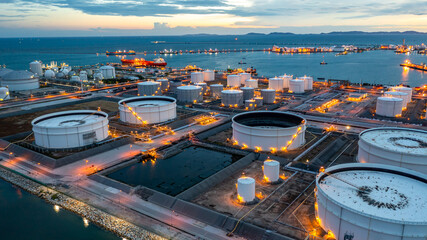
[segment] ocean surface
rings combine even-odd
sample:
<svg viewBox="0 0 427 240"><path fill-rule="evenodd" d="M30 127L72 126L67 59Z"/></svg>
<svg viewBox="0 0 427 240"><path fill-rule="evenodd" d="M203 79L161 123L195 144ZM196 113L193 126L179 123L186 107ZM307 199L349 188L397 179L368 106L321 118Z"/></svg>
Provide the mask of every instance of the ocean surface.
<svg viewBox="0 0 427 240"><path fill-rule="evenodd" d="M383 44L401 44L404 38L407 44L418 44L427 43L427 35L415 35L389 34L383 35L351 34L339 35L323 34L311 35L262 35L218 36L214 35L144 37L108 37L44 38L14 38L0 39L0 64L13 69L28 69L29 61L40 60L47 64L51 61L65 62L73 66L93 65L99 63L120 62L120 58L115 56L106 56L104 51L127 50L134 50L138 52L152 52L166 49L179 50L230 49L252 49L256 50L270 48L274 45L293 47L302 46L317 46L354 45L362 47L375 46ZM356 83L389 84L406 84L412 86L417 86L427 83L427 74L420 71L414 70L405 70L398 65L408 59L414 63L427 62L427 55L421 55L414 53L408 55L396 54L392 51L372 51L361 53L353 53L337 57L334 53L301 54L285 55L266 52L248 52L204 54L161 55L167 62L169 67L184 67L190 64L205 68L223 70L228 67L237 68L255 67L260 76L273 77L286 73L297 76L308 75L318 78L326 78L346 80ZM159 55L149 54L136 56L151 60L160 56ZM328 65L319 65L324 59ZM242 61L247 64L237 64Z"/></svg>
<svg viewBox="0 0 427 240"><path fill-rule="evenodd" d="M59 239L64 240L90 240L94 239L111 240L118 240L119 238L111 233L100 228L89 222L89 226L85 226L82 218L64 209L60 209L57 213L53 206L45 202L41 199L3 180L0 180L0 204L1 208L0 215L0 239L15 240L32 240L36 239L53 240Z"/></svg>

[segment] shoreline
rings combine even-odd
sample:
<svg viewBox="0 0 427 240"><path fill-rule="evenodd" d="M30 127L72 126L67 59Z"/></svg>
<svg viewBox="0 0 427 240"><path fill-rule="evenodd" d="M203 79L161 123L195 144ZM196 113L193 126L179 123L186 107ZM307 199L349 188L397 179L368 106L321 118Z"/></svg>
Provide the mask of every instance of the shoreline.
<svg viewBox="0 0 427 240"><path fill-rule="evenodd" d="M20 174L1 166L0 169L0 178L44 200L49 204L56 205L82 217L86 219L90 222L105 230L112 232L116 236L127 239L138 239L161 240L167 239L135 225L82 202L77 200L62 193L49 188Z"/></svg>

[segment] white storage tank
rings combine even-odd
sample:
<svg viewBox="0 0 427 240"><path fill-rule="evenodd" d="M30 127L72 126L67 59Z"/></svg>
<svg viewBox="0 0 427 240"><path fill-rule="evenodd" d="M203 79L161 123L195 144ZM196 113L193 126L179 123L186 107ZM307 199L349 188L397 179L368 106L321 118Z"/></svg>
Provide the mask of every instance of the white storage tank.
<svg viewBox="0 0 427 240"><path fill-rule="evenodd" d="M161 79L157 79L156 81L160 83L160 87L162 92L168 91L169 87L169 83L168 79L163 78Z"/></svg>
<svg viewBox="0 0 427 240"><path fill-rule="evenodd" d="M66 68L65 68L61 70L61 73L64 74L64 77L68 76L68 75L70 71Z"/></svg>
<svg viewBox="0 0 427 240"><path fill-rule="evenodd" d="M261 96L263 99L263 104L274 104L275 102L275 97L276 91L273 89L261 89L260 92Z"/></svg>
<svg viewBox="0 0 427 240"><path fill-rule="evenodd" d="M228 75L227 78L227 86L234 87L239 87L241 85L240 76L238 75Z"/></svg>
<svg viewBox="0 0 427 240"><path fill-rule="evenodd" d="M313 90L313 78L308 76L304 76L304 77L297 78L304 81L304 90Z"/></svg>
<svg viewBox="0 0 427 240"><path fill-rule="evenodd" d="M8 88L4 87L0 87L0 101L2 101L10 99L10 96Z"/></svg>
<svg viewBox="0 0 427 240"><path fill-rule="evenodd" d="M82 81L87 81L88 79L87 75L88 75L86 71L80 71L79 76Z"/></svg>
<svg viewBox="0 0 427 240"><path fill-rule="evenodd" d="M104 79L111 79L116 78L115 72L115 68L111 66L108 65L100 67L100 71L102 74Z"/></svg>
<svg viewBox="0 0 427 240"><path fill-rule="evenodd" d="M202 87L193 85L188 85L184 86L181 86L177 87L177 98L178 102L187 103L195 103L200 101L203 100L202 91Z"/></svg>
<svg viewBox="0 0 427 240"><path fill-rule="evenodd" d="M279 77L283 79L283 88L289 88L289 81L293 79L293 77L294 76L285 74Z"/></svg>
<svg viewBox="0 0 427 240"><path fill-rule="evenodd" d="M280 169L280 163L277 161L269 159L268 159L264 161L263 166L264 180L269 183L274 183L278 181L279 181Z"/></svg>
<svg viewBox="0 0 427 240"><path fill-rule="evenodd" d="M410 102L412 98L412 88L408 87L398 86L396 86L391 88L392 91L396 91L408 93Z"/></svg>
<svg viewBox="0 0 427 240"><path fill-rule="evenodd" d="M221 97L221 93L223 90L223 85L221 84L213 84L209 86L211 87L210 88L211 96L215 98L219 98Z"/></svg>
<svg viewBox="0 0 427 240"><path fill-rule="evenodd" d="M120 117L120 121L132 124L153 124L165 122L176 118L176 99L171 97L161 96L148 96L144 97L133 97L124 99L118 102L119 106Z"/></svg>
<svg viewBox="0 0 427 240"><path fill-rule="evenodd" d="M30 68L30 71L40 77L43 76L43 72L41 62L37 61L34 61L29 64Z"/></svg>
<svg viewBox="0 0 427 240"><path fill-rule="evenodd" d="M215 72L211 70L206 70L203 72L204 80L205 82L214 81L215 79Z"/></svg>
<svg viewBox="0 0 427 240"><path fill-rule="evenodd" d="M237 107L243 105L243 91L239 90L223 90L221 93L221 100L223 105L227 107Z"/></svg>
<svg viewBox="0 0 427 240"><path fill-rule="evenodd" d="M102 111L82 110L74 110L70 111L66 111L53 113L44 115L37 118L32 121L34 136L36 145L47 148L61 149L81 147L101 141L108 138L108 114Z"/></svg>
<svg viewBox="0 0 427 240"><path fill-rule="evenodd" d="M147 81L145 82L141 82L137 84L138 92L139 96L149 96L160 95L161 93L161 82Z"/></svg>
<svg viewBox="0 0 427 240"><path fill-rule="evenodd" d="M233 140L237 141L239 146L246 146L250 149L265 151L283 151L297 149L305 143L305 137L306 123L305 119L295 114L275 111L255 111L238 114L232 118Z"/></svg>
<svg viewBox="0 0 427 240"><path fill-rule="evenodd" d="M427 174L427 131L405 128L373 128L363 131L359 136L359 140L358 161L362 163L375 163L391 165L407 168Z"/></svg>
<svg viewBox="0 0 427 240"><path fill-rule="evenodd" d="M376 114L380 116L392 117L396 117L401 116L402 112L403 105L403 101L401 98L389 97L379 97L377 98L376 109Z"/></svg>
<svg viewBox="0 0 427 240"><path fill-rule="evenodd" d="M409 94L405 92L393 91L388 91L384 93L385 98L386 97L390 97L401 98L403 101L402 106L403 104L403 109L405 109L410 101Z"/></svg>
<svg viewBox="0 0 427 240"><path fill-rule="evenodd" d="M62 79L66 77L68 75L66 75L62 72L58 72L56 75L57 78L61 78Z"/></svg>
<svg viewBox="0 0 427 240"><path fill-rule="evenodd" d="M357 163L341 164L328 168L316 176L316 200L315 207L316 219L325 232L331 232L335 239L352 239L375 240L381 239L394 240L419 240L427 238L427 176L421 173L398 167L381 164Z"/></svg>
<svg viewBox="0 0 427 240"><path fill-rule="evenodd" d="M207 83L203 82L199 82L201 83L197 83L194 85L202 87L202 95L206 95L208 88Z"/></svg>
<svg viewBox="0 0 427 240"><path fill-rule="evenodd" d="M270 89L274 89L276 91L283 91L283 79L281 78L277 78L278 77L274 78L270 78L268 82L269 83L268 88Z"/></svg>
<svg viewBox="0 0 427 240"><path fill-rule="evenodd" d="M250 110L254 110L255 108L255 100L253 99L249 99L251 100L245 100L245 109Z"/></svg>
<svg viewBox="0 0 427 240"><path fill-rule="evenodd" d="M263 98L261 97L256 97L254 98L255 102L255 107L258 107L263 106Z"/></svg>
<svg viewBox="0 0 427 240"><path fill-rule="evenodd" d="M81 82L81 80L79 76L73 75L75 76L71 76L70 81L75 82Z"/></svg>
<svg viewBox="0 0 427 240"><path fill-rule="evenodd" d="M32 73L27 71L19 70L17 71L12 71L2 76L1 81L1 86L4 87L8 87L10 92L11 91L17 91L30 90L39 88L39 78Z"/></svg>
<svg viewBox="0 0 427 240"><path fill-rule="evenodd" d="M241 87L240 90L242 90L243 94L243 98L244 102L246 100L252 99L254 96L255 91L254 88L250 87Z"/></svg>
<svg viewBox="0 0 427 240"><path fill-rule="evenodd" d="M297 79L293 79L289 81L289 92L294 93L304 93L305 85L304 81L302 80Z"/></svg>
<svg viewBox="0 0 427 240"><path fill-rule="evenodd" d="M191 72L191 83L199 83L204 81L204 73L202 72Z"/></svg>
<svg viewBox="0 0 427 240"><path fill-rule="evenodd" d="M46 70L44 74L45 78L50 79L56 78L55 77L55 72L53 70L49 69L50 70Z"/></svg>
<svg viewBox="0 0 427 240"><path fill-rule="evenodd" d="M238 74L240 77L240 84L243 85L246 83L246 80L251 79L251 74L249 73L240 73Z"/></svg>
<svg viewBox="0 0 427 240"><path fill-rule="evenodd" d="M96 72L93 77L94 79L94 80L98 81L102 81L104 78L101 72Z"/></svg>
<svg viewBox="0 0 427 240"><path fill-rule="evenodd" d="M13 71L13 70L6 68L1 68L0 66L0 80L1 80L3 76Z"/></svg>
<svg viewBox="0 0 427 240"><path fill-rule="evenodd" d="M254 201L255 199L255 181L253 178L249 177L240 177L237 181L237 190L238 198L241 203L249 203Z"/></svg>
<svg viewBox="0 0 427 240"><path fill-rule="evenodd" d="M172 92L175 93L177 92L177 87L182 86L182 81L178 80L172 80L174 81L170 81L170 87Z"/></svg>
<svg viewBox="0 0 427 240"><path fill-rule="evenodd" d="M249 79L245 80L245 87L251 87L255 89L258 88L258 80L254 79Z"/></svg>

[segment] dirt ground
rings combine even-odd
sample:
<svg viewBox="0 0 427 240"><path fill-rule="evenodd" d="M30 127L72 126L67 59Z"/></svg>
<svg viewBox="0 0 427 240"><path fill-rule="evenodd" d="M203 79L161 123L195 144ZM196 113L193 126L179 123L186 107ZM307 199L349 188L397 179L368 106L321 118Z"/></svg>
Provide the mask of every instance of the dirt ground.
<svg viewBox="0 0 427 240"><path fill-rule="evenodd" d="M0 137L3 137L23 132L32 130L31 121L35 118L45 114L61 111L72 110L95 110L101 107L101 110L108 113L110 112L117 111L118 105L116 102L101 100L96 101L77 104L59 108L53 108L48 110L32 113L20 115L12 117L4 118L0 119Z"/></svg>

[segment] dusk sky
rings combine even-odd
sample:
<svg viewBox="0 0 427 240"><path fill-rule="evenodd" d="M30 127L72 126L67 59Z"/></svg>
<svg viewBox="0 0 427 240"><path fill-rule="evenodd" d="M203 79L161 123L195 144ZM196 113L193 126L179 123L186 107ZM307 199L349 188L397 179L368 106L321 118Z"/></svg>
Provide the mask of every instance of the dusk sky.
<svg viewBox="0 0 427 240"><path fill-rule="evenodd" d="M197 0L97 0L90 1L73 0L0 0L0 37L88 36L120 36L143 35L175 35L201 33L228 34L244 34L250 32L268 33L272 32L317 33L335 31L405 31L409 30L427 32L427 1L409 0L382 1L370 0L342 0L338 1L326 0Z"/></svg>

